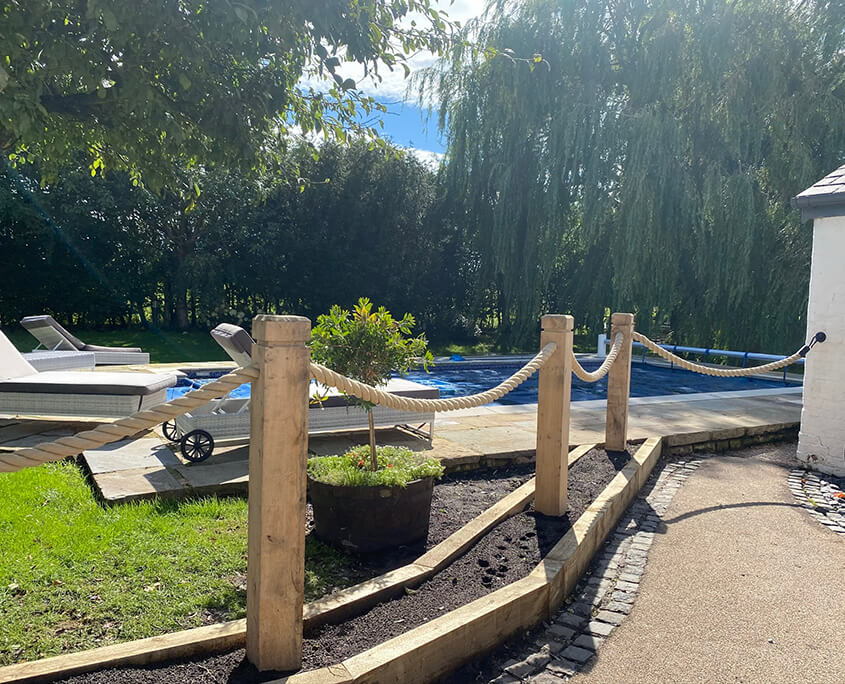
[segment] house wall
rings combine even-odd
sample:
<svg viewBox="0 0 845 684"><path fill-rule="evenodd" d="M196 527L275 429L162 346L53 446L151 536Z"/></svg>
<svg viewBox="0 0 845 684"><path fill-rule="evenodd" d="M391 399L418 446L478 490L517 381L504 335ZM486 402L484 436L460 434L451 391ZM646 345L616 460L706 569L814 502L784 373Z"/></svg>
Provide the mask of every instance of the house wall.
<svg viewBox="0 0 845 684"><path fill-rule="evenodd" d="M806 359L801 426L799 434L798 459L813 469L845 477L845 216L815 219L807 321L807 340L819 330L828 334L825 343L815 345Z"/></svg>

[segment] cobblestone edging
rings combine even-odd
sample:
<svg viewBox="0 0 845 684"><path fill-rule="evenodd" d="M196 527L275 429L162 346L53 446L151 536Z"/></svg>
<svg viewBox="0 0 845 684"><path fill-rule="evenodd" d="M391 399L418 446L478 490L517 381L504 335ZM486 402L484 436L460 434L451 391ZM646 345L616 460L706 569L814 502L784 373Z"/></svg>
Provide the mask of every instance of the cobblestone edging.
<svg viewBox="0 0 845 684"><path fill-rule="evenodd" d="M788 480L788 485L794 497L816 520L829 529L845 537L845 494L842 490L845 483L841 478L799 468L791 471Z"/></svg>
<svg viewBox="0 0 845 684"><path fill-rule="evenodd" d="M518 657L504 662L500 676L490 680L490 684L513 684L517 682L529 682L533 684L554 684L565 681L589 664L603 642L630 612L642 579L649 550L664 515L674 495L689 476L702 463L701 459L667 462L658 475L654 475L626 511L572 594L574 600L562 609L551 624L540 629L529 648Z"/></svg>

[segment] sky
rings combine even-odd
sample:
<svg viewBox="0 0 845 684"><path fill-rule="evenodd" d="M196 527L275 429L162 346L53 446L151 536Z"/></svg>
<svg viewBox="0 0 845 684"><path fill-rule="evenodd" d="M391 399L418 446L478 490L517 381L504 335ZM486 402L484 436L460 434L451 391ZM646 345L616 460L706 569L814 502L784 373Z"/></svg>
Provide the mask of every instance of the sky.
<svg viewBox="0 0 845 684"><path fill-rule="evenodd" d="M409 81L404 76L404 72L400 67L391 72L385 67L379 70L382 80L379 84L368 78L355 79L361 91L372 96L387 107L387 112L381 116L384 123L382 135L401 147L406 148L425 161L435 163L441 158L445 148L445 138L437 131L437 112L418 107L414 97L406 94ZM435 4L435 9L446 13L450 20L460 22L462 26L469 20L482 14L485 6L485 0L441 0ZM434 64L436 57L432 53L422 52L409 58L408 64L413 73ZM355 73L344 73L344 77L357 78Z"/></svg>

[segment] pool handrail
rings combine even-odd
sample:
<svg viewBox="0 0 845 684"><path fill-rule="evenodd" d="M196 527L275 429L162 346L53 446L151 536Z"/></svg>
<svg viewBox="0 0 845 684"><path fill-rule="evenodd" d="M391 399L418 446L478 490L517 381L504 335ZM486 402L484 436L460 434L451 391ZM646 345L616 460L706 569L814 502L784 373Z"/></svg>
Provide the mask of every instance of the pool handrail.
<svg viewBox="0 0 845 684"><path fill-rule="evenodd" d="M743 352L739 351L692 347L669 344L660 344L661 347L677 354L679 352L700 354L705 356L722 356L732 358L739 358L743 359L742 367L746 367L748 359L770 361L783 359L783 355L778 355L753 352ZM607 335L601 333L598 337L597 350L597 356L602 357L605 355L607 345L609 342ZM639 342L633 342L631 347L641 348L645 351L645 346ZM803 364L806 359L802 358L795 363Z"/></svg>

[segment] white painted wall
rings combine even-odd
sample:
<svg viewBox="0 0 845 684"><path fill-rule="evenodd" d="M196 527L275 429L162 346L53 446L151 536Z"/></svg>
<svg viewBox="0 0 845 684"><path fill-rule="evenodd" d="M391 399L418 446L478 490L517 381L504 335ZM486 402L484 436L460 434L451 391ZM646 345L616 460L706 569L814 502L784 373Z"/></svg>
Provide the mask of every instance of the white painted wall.
<svg viewBox="0 0 845 684"><path fill-rule="evenodd" d="M827 334L827 341L815 345L807 357L805 369L802 416L797 455L810 468L840 476L845 476L845 216L815 219L807 321L807 339L820 330Z"/></svg>

